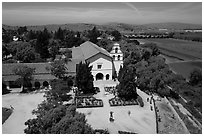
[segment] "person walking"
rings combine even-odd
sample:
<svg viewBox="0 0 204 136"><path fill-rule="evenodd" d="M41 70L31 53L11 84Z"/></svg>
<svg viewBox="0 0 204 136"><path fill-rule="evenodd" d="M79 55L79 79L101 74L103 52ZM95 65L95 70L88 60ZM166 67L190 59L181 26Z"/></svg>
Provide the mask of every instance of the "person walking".
<svg viewBox="0 0 204 136"><path fill-rule="evenodd" d="M113 122L114 121L113 117L113 113L114 112L110 111L110 119L109 117L110 122Z"/></svg>
<svg viewBox="0 0 204 136"><path fill-rule="evenodd" d="M130 116L131 112L132 111L128 111L128 115Z"/></svg>
<svg viewBox="0 0 204 136"><path fill-rule="evenodd" d="M110 118L113 118L113 113L114 112L110 111Z"/></svg>

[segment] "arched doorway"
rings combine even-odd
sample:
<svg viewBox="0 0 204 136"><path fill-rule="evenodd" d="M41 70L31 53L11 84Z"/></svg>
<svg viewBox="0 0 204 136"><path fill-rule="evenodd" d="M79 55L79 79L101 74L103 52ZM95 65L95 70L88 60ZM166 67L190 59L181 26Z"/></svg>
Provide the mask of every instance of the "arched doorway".
<svg viewBox="0 0 204 136"><path fill-rule="evenodd" d="M49 85L50 84L46 81L43 82L43 87L48 87Z"/></svg>
<svg viewBox="0 0 204 136"><path fill-rule="evenodd" d="M39 81L36 81L34 84L35 88L38 89L39 89L41 85Z"/></svg>
<svg viewBox="0 0 204 136"><path fill-rule="evenodd" d="M108 73L106 76L106 80L109 80L110 75Z"/></svg>
<svg viewBox="0 0 204 136"><path fill-rule="evenodd" d="M96 80L103 80L103 74L101 73L97 73L96 76Z"/></svg>

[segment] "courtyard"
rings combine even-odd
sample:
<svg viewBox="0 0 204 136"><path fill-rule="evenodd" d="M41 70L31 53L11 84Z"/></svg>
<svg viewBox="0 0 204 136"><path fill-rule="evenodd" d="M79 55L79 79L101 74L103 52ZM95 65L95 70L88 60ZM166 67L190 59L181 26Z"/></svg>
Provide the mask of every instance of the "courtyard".
<svg viewBox="0 0 204 136"><path fill-rule="evenodd" d="M140 107L139 105L129 106L121 106L111 107L109 103L109 99L113 98L115 96L112 94L106 94L104 88L105 87L110 86L114 86L119 82L109 81L95 81L94 84L95 87L99 87L100 91L100 92L93 96L96 98L101 99L102 99L103 103L103 107L91 108L78 108L77 111L85 114L86 115L87 123L91 125L94 129L104 129L108 130L111 134L117 134L119 130L120 131L123 131L141 134L147 133L145 134L152 134L156 133L156 119L154 110L151 111L150 107L155 105L146 102L147 98L151 98L147 94L139 90L136 91L138 92L139 96L141 96L144 102L144 107ZM111 110L113 113L114 122L110 122L109 120ZM128 113L130 110L130 116Z"/></svg>

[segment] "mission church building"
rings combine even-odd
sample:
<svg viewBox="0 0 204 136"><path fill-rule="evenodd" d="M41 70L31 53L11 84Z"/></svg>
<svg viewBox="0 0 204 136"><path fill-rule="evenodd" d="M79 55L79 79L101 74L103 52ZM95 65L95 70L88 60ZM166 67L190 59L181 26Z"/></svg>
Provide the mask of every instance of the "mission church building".
<svg viewBox="0 0 204 136"><path fill-rule="evenodd" d="M122 66L123 60L123 55L121 51L118 43L115 43L112 49L111 53L110 53L104 49L89 41L88 41L78 46L80 47L73 47L72 50L72 61L78 62L82 61L83 62L88 62L91 67L92 65L92 71L91 71L94 78L94 80L112 80L112 76L115 70L118 74L121 64ZM117 58L115 57L113 56L117 56Z"/></svg>

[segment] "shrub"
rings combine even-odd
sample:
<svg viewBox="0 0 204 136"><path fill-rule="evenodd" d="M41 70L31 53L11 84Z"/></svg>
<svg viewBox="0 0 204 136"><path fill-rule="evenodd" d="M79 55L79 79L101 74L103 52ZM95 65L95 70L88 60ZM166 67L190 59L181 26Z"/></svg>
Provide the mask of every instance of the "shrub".
<svg viewBox="0 0 204 136"><path fill-rule="evenodd" d="M10 93L11 90L8 90L6 84L2 83L2 95Z"/></svg>
<svg viewBox="0 0 204 136"><path fill-rule="evenodd" d="M144 107L144 103L141 97L139 95L137 98L138 102L141 107Z"/></svg>
<svg viewBox="0 0 204 136"><path fill-rule="evenodd" d="M35 88L38 89L40 88L40 81L39 83L38 81L34 83Z"/></svg>

